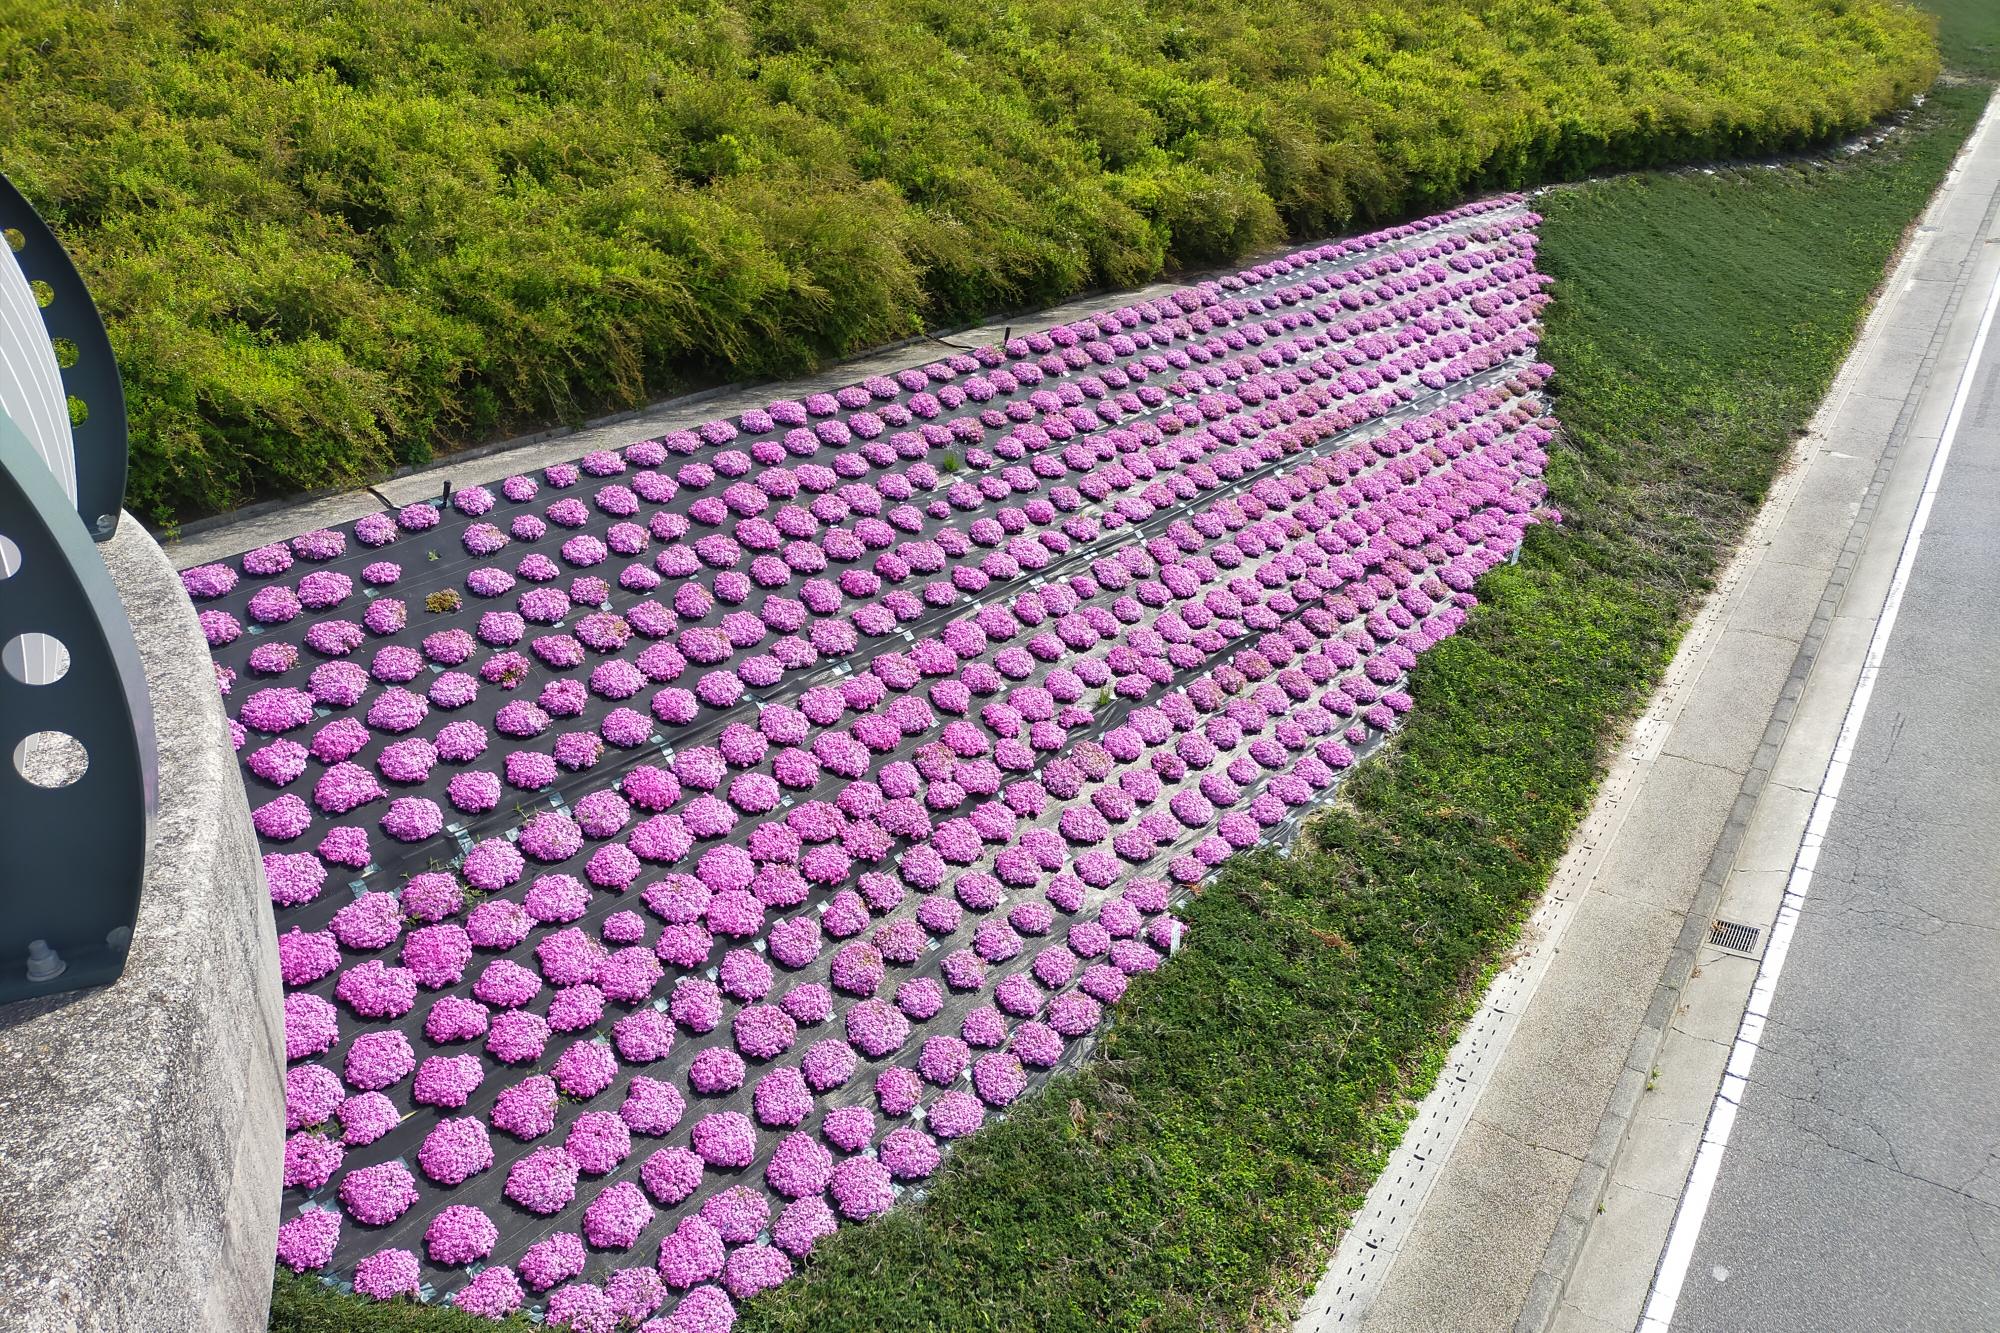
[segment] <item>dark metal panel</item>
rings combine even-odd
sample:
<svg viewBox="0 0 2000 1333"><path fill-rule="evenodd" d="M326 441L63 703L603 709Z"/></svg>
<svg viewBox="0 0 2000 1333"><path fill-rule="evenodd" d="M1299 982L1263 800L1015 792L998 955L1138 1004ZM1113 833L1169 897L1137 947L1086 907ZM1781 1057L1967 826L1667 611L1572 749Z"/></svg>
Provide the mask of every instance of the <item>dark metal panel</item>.
<svg viewBox="0 0 2000 1333"><path fill-rule="evenodd" d="M18 551L18 569L0 580L0 640L34 631L51 636L67 649L68 670L54 683L29 685L0 669L0 1003L112 982L122 973L137 914L158 778L152 713L135 639L108 570L67 498L17 427L0 414L0 531ZM18 748L27 736L58 731L81 744L88 760L81 777L51 789L30 783L16 764Z"/></svg>
<svg viewBox="0 0 2000 1333"><path fill-rule="evenodd" d="M40 311L51 339L66 339L77 349L75 362L61 371L66 392L86 405L87 418L72 426L77 471L77 513L94 541L106 541L115 532L126 489L129 447L128 422L123 388L115 357L97 308L64 248L30 204L4 175L0 175L0 228L19 230L26 242L14 256L29 281L46 283L54 296Z"/></svg>

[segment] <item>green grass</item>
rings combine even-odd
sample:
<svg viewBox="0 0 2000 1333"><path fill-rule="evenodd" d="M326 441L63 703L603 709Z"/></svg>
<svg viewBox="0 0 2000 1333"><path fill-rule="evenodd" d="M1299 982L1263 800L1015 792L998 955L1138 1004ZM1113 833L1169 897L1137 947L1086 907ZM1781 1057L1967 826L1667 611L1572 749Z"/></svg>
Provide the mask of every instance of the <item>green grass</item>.
<svg viewBox="0 0 2000 1333"><path fill-rule="evenodd" d="M493 1333L497 1330L531 1330L537 1327L521 1315L497 1322L455 1311L447 1307L424 1306L401 1300L382 1304L340 1293L311 1278L294 1276L282 1268L277 1273L269 1328L287 1333Z"/></svg>
<svg viewBox="0 0 2000 1333"><path fill-rule="evenodd" d="M463 441L642 401L706 380L783 374L918 330L1230 259L1288 236L1316 237L1493 189L1601 170L1794 147L1860 126L1932 82L1937 60L1921 15L1881 0L986 0L321 0L14 0L0 5L0 133L9 173L63 235L108 317L135 422L129 505L156 520L371 476Z"/></svg>
<svg viewBox="0 0 2000 1333"><path fill-rule="evenodd" d="M1397 1132L1400 1109L1426 1085L1469 999L1540 890L1592 796L1609 739L1649 693L1686 620L1839 365L1888 260L1978 115L1986 89L1941 88L1895 150L1841 167L1630 178L1563 191L1547 199L1543 263L1559 280L1546 334L1565 427L1549 476L1567 524L1532 534L1521 564L1489 575L1470 628L1423 658L1414 684L1419 709L1392 756L1357 775L1348 807L1315 823L1310 850L1235 860L1188 912L1192 946L1128 997L1097 1061L959 1149L927 1202L826 1242L800 1278L751 1305L738 1329L1190 1329L1282 1325Z"/></svg>
<svg viewBox="0 0 2000 1333"><path fill-rule="evenodd" d="M1938 18L1938 42L1945 64L1951 71L1989 79L2000 77L2000 4L1992 0L1924 0L1920 7Z"/></svg>

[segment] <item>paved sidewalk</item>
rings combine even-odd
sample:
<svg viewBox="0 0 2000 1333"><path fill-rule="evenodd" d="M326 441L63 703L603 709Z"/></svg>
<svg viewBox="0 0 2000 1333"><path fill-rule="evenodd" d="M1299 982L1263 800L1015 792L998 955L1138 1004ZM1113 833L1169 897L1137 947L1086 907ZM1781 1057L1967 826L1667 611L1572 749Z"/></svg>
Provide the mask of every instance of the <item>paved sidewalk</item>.
<svg viewBox="0 0 2000 1333"><path fill-rule="evenodd" d="M1970 347L1989 277L2000 265L2000 136L1992 109L1924 219L1827 401L1677 655L1659 695L1614 761L1601 796L1531 923L1522 958L1499 979L1299 1319L1299 1330L1632 1330L1636 1325L1733 1042L1785 884ZM1715 919L1746 923L1760 932L1747 951L1709 944ZM1763 1327L1762 1311L1706 1326Z"/></svg>

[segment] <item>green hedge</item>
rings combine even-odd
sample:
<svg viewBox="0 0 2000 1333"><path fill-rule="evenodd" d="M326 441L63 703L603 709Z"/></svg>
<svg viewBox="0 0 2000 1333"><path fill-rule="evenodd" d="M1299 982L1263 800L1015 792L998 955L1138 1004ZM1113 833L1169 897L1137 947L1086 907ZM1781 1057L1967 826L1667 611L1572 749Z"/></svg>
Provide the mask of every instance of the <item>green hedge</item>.
<svg viewBox="0 0 2000 1333"><path fill-rule="evenodd" d="M159 520L362 477L513 427L641 401L703 379L784 374L918 329L1237 257L1253 249L1550 177L1796 145L1860 125L1930 83L1937 63L1924 19L1886 0L1478 0L742 0L55 0L0 8L0 162L60 230L108 313L136 420L131 505Z"/></svg>

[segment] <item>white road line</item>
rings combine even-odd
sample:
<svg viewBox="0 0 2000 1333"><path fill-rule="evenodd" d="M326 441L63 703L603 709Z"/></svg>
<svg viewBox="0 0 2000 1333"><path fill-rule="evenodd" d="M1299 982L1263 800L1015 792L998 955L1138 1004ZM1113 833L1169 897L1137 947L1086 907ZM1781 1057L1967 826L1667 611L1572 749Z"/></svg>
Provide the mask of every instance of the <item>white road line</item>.
<svg viewBox="0 0 2000 1333"><path fill-rule="evenodd" d="M1770 1007L1837 802L1932 508L2000 305L2000 273L1996 276L1898 561L1887 596L1787 882L1786 891L1694 1163L1639 1328L1639 1333L1668 1333L1718 1177L1735 1118Z"/></svg>

